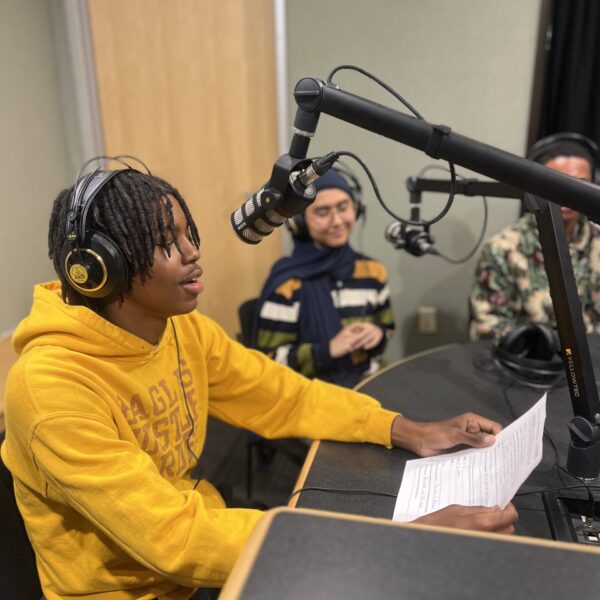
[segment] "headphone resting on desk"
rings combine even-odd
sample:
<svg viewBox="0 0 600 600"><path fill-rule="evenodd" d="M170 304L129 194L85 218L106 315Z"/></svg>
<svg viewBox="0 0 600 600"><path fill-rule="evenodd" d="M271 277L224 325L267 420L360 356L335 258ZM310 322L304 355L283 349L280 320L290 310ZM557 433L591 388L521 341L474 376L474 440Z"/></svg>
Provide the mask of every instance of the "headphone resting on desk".
<svg viewBox="0 0 600 600"><path fill-rule="evenodd" d="M560 355L560 345L555 330L546 324L540 323L529 323L518 325L507 332L493 346L493 353L496 363L511 379L534 388L549 388L559 382L564 375L564 368L562 359Z"/></svg>

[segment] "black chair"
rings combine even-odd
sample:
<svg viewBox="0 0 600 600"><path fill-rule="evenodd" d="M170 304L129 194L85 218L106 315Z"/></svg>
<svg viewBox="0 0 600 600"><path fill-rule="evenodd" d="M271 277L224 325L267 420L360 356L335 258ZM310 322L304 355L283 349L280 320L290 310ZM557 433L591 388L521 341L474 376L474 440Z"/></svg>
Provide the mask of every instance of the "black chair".
<svg viewBox="0 0 600 600"><path fill-rule="evenodd" d="M258 301L257 297L246 301L241 304L238 309L238 314L240 325L240 331L237 336L238 341L248 348L252 347L252 338L255 314Z"/></svg>
<svg viewBox="0 0 600 600"><path fill-rule="evenodd" d="M299 469L302 465L308 449L307 445L300 440L267 440L251 432L247 432L246 440L247 452L246 487L247 499L251 500L255 468L262 472L267 471L276 453L280 452L284 455ZM240 324L240 331L237 336L238 341L247 347L251 348L254 323L258 300L256 297L242 303L237 310Z"/></svg>
<svg viewBox="0 0 600 600"><path fill-rule="evenodd" d="M0 458L0 528L3 537L0 554L0 599L5 600L39 600L43 597L36 565L35 556L25 529L24 524L15 500L12 475ZM0 446L4 440L5 431L0 433Z"/></svg>
<svg viewBox="0 0 600 600"><path fill-rule="evenodd" d="M254 464L254 455L257 454L259 464L262 468L269 463L274 453L268 441L251 432L246 432L247 459L246 466L246 495L247 499L251 499L252 495ZM238 309L238 314L240 330L236 337L238 341L248 348L253 346L252 342L254 322L258 298L253 298L243 302Z"/></svg>

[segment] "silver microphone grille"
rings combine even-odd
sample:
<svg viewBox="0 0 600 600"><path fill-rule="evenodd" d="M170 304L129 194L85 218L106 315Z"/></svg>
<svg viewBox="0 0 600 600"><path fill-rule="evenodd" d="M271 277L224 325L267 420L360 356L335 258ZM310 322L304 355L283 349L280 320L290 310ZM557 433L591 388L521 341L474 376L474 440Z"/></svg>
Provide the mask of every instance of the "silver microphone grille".
<svg viewBox="0 0 600 600"><path fill-rule="evenodd" d="M257 218L253 223L254 228L259 230L263 236L268 234L272 232L273 228L273 227L260 218Z"/></svg>
<svg viewBox="0 0 600 600"><path fill-rule="evenodd" d="M247 216L251 216L253 213L255 209L255 199L256 198L252 197L245 203L244 208L245 212ZM260 200L256 199L256 205L260 207Z"/></svg>
<svg viewBox="0 0 600 600"><path fill-rule="evenodd" d="M247 241L251 243L256 243L260 242L264 237L247 227L239 233L244 237L246 242Z"/></svg>
<svg viewBox="0 0 600 600"><path fill-rule="evenodd" d="M278 226L282 225L285 222L286 218L275 211L273 210L268 210L265 214L266 218L267 218Z"/></svg>
<svg viewBox="0 0 600 600"><path fill-rule="evenodd" d="M238 227L243 221L243 216L241 208L238 208L233 214L233 221L236 227Z"/></svg>

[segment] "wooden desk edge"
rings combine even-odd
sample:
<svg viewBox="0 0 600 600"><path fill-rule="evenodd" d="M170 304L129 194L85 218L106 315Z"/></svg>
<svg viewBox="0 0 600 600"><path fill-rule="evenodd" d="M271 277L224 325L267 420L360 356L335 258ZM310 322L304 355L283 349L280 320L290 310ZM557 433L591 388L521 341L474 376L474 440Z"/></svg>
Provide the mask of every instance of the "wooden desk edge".
<svg viewBox="0 0 600 600"><path fill-rule="evenodd" d="M460 344L455 342L454 342L418 352L398 360L385 367L359 382L354 389L359 392L363 386L388 371L396 367L427 355L436 353Z"/></svg>
<svg viewBox="0 0 600 600"><path fill-rule="evenodd" d="M600 555L600 550L596 548L578 544L524 536L506 535L455 529L446 527L397 522L392 520L319 510L298 508L280 507L267 511L258 523L241 553L219 596L219 600L236 600L244 587L266 537L275 519L280 515L291 514L295 515L299 514L310 515L317 518L325 518L367 523L388 527L412 528L427 531L434 531L442 534L474 538L480 538L498 542L521 544L566 551Z"/></svg>
<svg viewBox="0 0 600 600"><path fill-rule="evenodd" d="M315 457L317 451L320 444L320 440L314 440L310 447L299 475L294 488L294 492L303 488L305 482ZM295 508L301 493L295 493L290 499L288 503L288 508Z"/></svg>
<svg viewBox="0 0 600 600"><path fill-rule="evenodd" d="M261 547L276 515L281 509L278 508L267 511L264 515L258 522L241 552L219 595L219 600L224 600L238 598L245 585L249 575L253 567ZM291 510L284 507L283 510Z"/></svg>

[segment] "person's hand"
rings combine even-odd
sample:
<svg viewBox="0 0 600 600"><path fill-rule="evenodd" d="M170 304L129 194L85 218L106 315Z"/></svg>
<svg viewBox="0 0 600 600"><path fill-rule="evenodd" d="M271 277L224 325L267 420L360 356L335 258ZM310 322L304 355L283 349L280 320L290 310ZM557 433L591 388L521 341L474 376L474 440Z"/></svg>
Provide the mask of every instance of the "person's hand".
<svg viewBox="0 0 600 600"><path fill-rule="evenodd" d="M368 350L377 346L383 337L383 330L379 327L371 323L365 322L356 322L348 325L338 332L329 342L329 353L332 358L340 358L358 349Z"/></svg>
<svg viewBox="0 0 600 600"><path fill-rule="evenodd" d="M329 352L331 357L335 359L345 356L358 348L358 341L360 336L360 332L355 330L355 324L350 324L345 327L336 334L329 342Z"/></svg>
<svg viewBox="0 0 600 600"><path fill-rule="evenodd" d="M381 327L369 322L359 322L349 325L353 332L357 336L355 341L356 345L356 348L360 348L365 350L369 350L377 346L383 337L384 333Z"/></svg>
<svg viewBox="0 0 600 600"><path fill-rule="evenodd" d="M475 447L485 447L493 445L495 441L495 435L500 432L502 428L500 424L473 413L466 413L444 421L419 423L397 415L392 424L391 439L393 445L407 449L422 457L433 456L454 451L466 446Z"/></svg>
<svg viewBox="0 0 600 600"><path fill-rule="evenodd" d="M514 526L518 519L518 514L513 504L509 503L502 511L498 506L492 507L451 505L417 519L412 522L427 525L432 525L487 532L507 534L513 534L515 530Z"/></svg>

